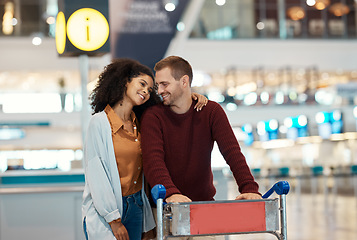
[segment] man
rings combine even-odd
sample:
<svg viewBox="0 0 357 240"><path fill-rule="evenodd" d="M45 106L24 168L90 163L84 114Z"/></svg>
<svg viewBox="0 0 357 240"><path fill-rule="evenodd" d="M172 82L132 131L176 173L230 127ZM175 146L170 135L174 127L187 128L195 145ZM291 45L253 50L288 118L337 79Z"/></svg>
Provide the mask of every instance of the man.
<svg viewBox="0 0 357 240"><path fill-rule="evenodd" d="M238 185L240 194L236 199L261 199L258 189L258 185L254 180L235 136L224 111L219 104L211 101L199 112L194 110L194 103L191 96L192 69L189 63L181 57L171 56L160 61L155 65L156 79L158 86L158 93L162 96L163 103L150 108L144 113L141 126L142 142L143 165L145 177L150 185L163 184L167 190L166 202L212 201L216 192L213 182L213 176L211 168L211 151L216 140L221 153L230 167Z"/></svg>

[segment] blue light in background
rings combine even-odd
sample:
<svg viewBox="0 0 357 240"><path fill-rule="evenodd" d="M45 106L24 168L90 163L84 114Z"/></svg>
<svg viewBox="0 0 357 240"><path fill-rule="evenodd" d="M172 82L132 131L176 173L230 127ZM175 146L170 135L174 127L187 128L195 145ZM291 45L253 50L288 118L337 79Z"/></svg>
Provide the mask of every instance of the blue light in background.
<svg viewBox="0 0 357 240"><path fill-rule="evenodd" d="M287 129L287 138L290 139L296 140L299 137L304 137L308 136L308 120L306 116L304 115L297 115L299 116L289 117L285 118L284 123L284 125Z"/></svg>
<svg viewBox="0 0 357 240"><path fill-rule="evenodd" d="M276 119L272 119L268 121L268 124L266 124L266 127L269 134L269 140L278 139L278 134L279 124L277 120Z"/></svg>
<svg viewBox="0 0 357 240"><path fill-rule="evenodd" d="M356 105L353 109L353 115L356 119L356 132L357 130L357 107Z"/></svg>
<svg viewBox="0 0 357 240"><path fill-rule="evenodd" d="M277 120L276 119L272 119L267 121L262 121L258 122L257 127L257 132L261 141L266 141L276 139L278 139L278 134L279 124Z"/></svg>
<svg viewBox="0 0 357 240"><path fill-rule="evenodd" d="M0 128L0 140L10 140L21 139L25 137L25 134L24 130L17 128Z"/></svg>
<svg viewBox="0 0 357 240"><path fill-rule="evenodd" d="M326 112L328 111L319 112L315 115L315 119L318 125L318 130L319 134L323 139L327 139L329 138L331 134L338 134L343 132L343 116L341 111L339 110L333 110L335 111Z"/></svg>
<svg viewBox="0 0 357 240"><path fill-rule="evenodd" d="M245 134L246 134L246 139L245 137L244 142L246 146L250 146L252 145L254 141L253 128L251 124L246 124L242 126L242 129Z"/></svg>

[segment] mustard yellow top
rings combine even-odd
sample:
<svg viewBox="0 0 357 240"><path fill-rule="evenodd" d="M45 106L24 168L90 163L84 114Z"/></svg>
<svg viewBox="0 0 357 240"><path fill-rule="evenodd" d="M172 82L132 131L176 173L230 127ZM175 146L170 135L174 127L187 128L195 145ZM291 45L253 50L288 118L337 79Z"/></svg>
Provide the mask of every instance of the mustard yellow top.
<svg viewBox="0 0 357 240"><path fill-rule="evenodd" d="M116 160L119 173L122 191L122 196L127 196L135 193L141 190L142 186L142 160L141 141L141 137L137 127L138 125L134 112L131 113L131 119L133 120L133 124L134 132L132 133L124 129L124 124L122 120L114 111L108 104L104 110L107 115L109 122L111 126L113 143L115 155Z"/></svg>

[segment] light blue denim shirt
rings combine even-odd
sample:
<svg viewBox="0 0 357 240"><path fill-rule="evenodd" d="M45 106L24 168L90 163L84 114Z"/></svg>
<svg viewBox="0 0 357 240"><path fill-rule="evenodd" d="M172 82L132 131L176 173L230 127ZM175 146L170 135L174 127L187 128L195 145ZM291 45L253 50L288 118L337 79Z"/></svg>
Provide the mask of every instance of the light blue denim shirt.
<svg viewBox="0 0 357 240"><path fill-rule="evenodd" d="M106 113L103 111L93 115L90 121L86 137L86 141L84 145L85 186L83 195L82 212L82 220L86 217L86 226L89 239L116 240L108 223L121 217L122 213L122 196L120 180L115 157L113 144L110 124L107 117ZM144 221L143 226L143 231L146 232L154 228L155 224L151 208L143 187L141 191L144 205L143 210Z"/></svg>

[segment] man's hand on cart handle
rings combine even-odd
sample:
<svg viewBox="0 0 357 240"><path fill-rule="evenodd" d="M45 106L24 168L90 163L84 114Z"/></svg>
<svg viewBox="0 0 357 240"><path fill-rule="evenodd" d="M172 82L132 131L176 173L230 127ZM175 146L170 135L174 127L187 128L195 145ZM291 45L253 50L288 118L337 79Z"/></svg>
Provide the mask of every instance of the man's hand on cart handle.
<svg viewBox="0 0 357 240"><path fill-rule="evenodd" d="M192 200L186 196L181 194L174 194L170 196L171 197L166 198L166 202L169 203L173 203L188 202L192 202Z"/></svg>
<svg viewBox="0 0 357 240"><path fill-rule="evenodd" d="M254 193L242 193L244 194L239 194L241 195L237 196L235 200L247 200L262 199L261 195Z"/></svg>

